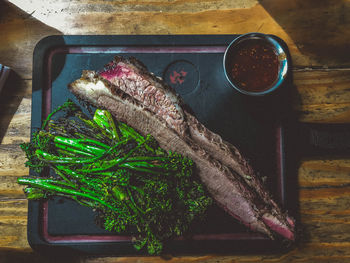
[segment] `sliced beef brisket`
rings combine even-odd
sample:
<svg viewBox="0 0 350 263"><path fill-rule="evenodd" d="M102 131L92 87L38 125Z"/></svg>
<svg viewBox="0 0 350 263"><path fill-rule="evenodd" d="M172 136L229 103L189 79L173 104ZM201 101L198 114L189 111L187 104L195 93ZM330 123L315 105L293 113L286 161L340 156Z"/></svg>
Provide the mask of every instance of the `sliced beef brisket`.
<svg viewBox="0 0 350 263"><path fill-rule="evenodd" d="M273 237L273 233L277 233L290 240L294 240L294 222L288 215L284 214L272 199L251 167L233 145L222 140L220 136L210 131L193 116L172 89L155 76L147 71L145 66L133 58L128 59L116 56L116 59L107 65L105 69L99 72L87 71L83 72L82 78L70 84L69 89L78 97L98 107L103 107L111 111L116 118L125 122L142 133L153 135L164 149L176 151L190 158L195 162L199 175L218 204L230 214L252 229Z"/></svg>

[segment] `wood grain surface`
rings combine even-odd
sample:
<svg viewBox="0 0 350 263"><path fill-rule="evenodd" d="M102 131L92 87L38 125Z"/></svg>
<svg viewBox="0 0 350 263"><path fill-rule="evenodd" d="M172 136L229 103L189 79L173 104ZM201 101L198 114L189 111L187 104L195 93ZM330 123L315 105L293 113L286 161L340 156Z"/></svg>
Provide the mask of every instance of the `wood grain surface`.
<svg viewBox="0 0 350 263"><path fill-rule="evenodd" d="M220 1L212 0L148 0L139 1L131 0L118 1L66 0L44 1L34 0L0 1L0 63L9 66L14 70L9 83L0 96L0 262L94 262L98 263L121 262L170 262L209 262L350 262L350 156L316 156L312 158L303 157L297 171L300 222L302 227L300 233L302 238L299 245L287 253L260 255L208 255L148 257L112 257L90 258L47 258L33 252L28 244L26 236L27 212L27 202L20 186L15 182L18 177L28 174L28 169L24 166L25 158L19 147L21 143L29 141L30 135L32 75L32 54L36 43L45 36L56 34L232 34L252 32L273 33L285 40L290 49L293 62L293 93L290 99L300 122L330 124L339 123L350 123L350 54L349 50L350 36L350 0L344 0L239 0L235 1L227 0Z"/></svg>

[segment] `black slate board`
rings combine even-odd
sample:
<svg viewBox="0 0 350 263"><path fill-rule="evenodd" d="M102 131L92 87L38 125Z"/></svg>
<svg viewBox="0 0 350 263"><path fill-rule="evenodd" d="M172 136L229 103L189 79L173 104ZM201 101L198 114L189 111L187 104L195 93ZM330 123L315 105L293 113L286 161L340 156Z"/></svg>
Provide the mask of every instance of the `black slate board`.
<svg viewBox="0 0 350 263"><path fill-rule="evenodd" d="M32 112L32 131L36 130L50 111L63 103L69 98L76 102L74 96L67 90L67 84L80 77L82 70L99 70L116 55L134 56L143 62L151 72L163 77L183 98L192 109L199 120L212 130L241 149L259 173L267 178L267 185L277 201L286 209L290 209L295 200L288 199L288 193L294 190L292 185L286 186L288 178L285 165L285 125L282 116L283 95L278 94L262 99L252 98L239 94L231 88L224 76L222 64L223 54L226 47L237 35L211 35L201 36L197 35L153 36L50 36L40 41L34 50ZM33 248L44 253L80 252L94 254L134 255L146 252L134 250L128 233L120 234L108 232L94 225L94 213L88 208L78 205L67 199L55 198L46 202L30 201L28 216L28 241ZM194 254L199 253L266 252L282 249L281 243L249 231L214 205L208 213L205 221L194 224L190 236L169 242L165 248L165 252Z"/></svg>

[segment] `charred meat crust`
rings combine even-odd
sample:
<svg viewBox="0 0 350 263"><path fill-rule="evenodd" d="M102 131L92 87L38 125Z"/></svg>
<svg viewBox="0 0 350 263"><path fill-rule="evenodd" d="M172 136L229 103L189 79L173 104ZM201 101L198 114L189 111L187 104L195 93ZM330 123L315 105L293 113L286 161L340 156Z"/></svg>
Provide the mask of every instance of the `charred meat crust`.
<svg viewBox="0 0 350 263"><path fill-rule="evenodd" d="M186 106L181 97L177 94L175 92L167 83L160 78L151 73L145 65L134 57L130 57L126 58L121 56L116 56L114 59L114 63L118 63L120 61L130 66L134 66L135 70L136 68L140 74L152 80L152 84L156 85L156 87L161 89L170 97L173 102L179 105L181 109ZM184 119L184 115L182 113L183 117ZM108 66L109 64L105 65Z"/></svg>
<svg viewBox="0 0 350 263"><path fill-rule="evenodd" d="M145 65L133 57L127 58L116 56L114 60L105 65L104 69L98 72L100 76L106 79L130 95L140 100L147 109L162 117L174 129L183 134L187 131L187 127L184 112L185 105L182 100L164 81L148 71Z"/></svg>

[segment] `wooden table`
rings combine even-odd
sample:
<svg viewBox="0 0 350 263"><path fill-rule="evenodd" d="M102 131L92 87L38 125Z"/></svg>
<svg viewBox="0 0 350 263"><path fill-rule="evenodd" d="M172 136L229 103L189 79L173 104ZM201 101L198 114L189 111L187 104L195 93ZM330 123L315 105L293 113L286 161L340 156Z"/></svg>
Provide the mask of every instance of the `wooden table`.
<svg viewBox="0 0 350 263"><path fill-rule="evenodd" d="M32 55L35 44L43 37L55 34L231 34L253 32L258 32L275 34L286 41L292 54L294 79L294 96L290 98L300 122L323 123L350 123L350 0L327 1L277 0L222 0L207 0L137 1L131 0L117 1L65 0L31 1L13 0L0 2L0 63L11 67L16 73L10 87L6 87L0 98L0 262L55 262L54 258L49 260L33 252L27 242L26 232L27 218L27 202L20 186L16 182L17 177L27 175L29 170L24 166L25 158L19 147L20 143L29 141L30 131L32 75ZM303 228L303 239L298 247L285 254L251 255L209 255L162 258L158 257L133 257L72 259L65 262L350 262L350 158L345 156L316 157L309 159L303 159L298 169L300 212L301 223Z"/></svg>

